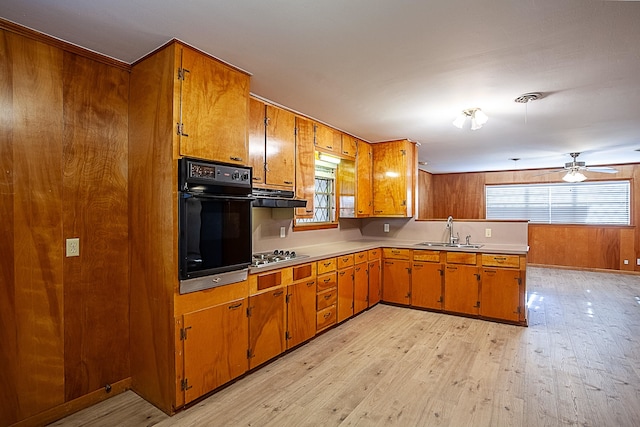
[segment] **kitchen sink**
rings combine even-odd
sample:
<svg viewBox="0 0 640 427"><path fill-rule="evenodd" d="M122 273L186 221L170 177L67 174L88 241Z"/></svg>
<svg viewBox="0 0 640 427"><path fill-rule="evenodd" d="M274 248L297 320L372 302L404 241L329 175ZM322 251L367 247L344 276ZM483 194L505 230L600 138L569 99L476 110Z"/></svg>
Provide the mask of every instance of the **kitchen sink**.
<svg viewBox="0 0 640 427"><path fill-rule="evenodd" d="M453 248L474 249L480 248L484 245L480 244L454 244L442 242L421 242L416 245L423 246L439 248Z"/></svg>

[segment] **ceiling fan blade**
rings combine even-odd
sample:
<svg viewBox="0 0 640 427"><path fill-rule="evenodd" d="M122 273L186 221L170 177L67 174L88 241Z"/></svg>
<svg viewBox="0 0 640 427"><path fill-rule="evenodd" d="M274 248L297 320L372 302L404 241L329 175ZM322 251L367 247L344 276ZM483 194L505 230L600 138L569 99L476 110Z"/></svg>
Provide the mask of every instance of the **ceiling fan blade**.
<svg viewBox="0 0 640 427"><path fill-rule="evenodd" d="M564 169L558 169L545 171L538 174L532 176L539 176L546 175L554 173L567 172L567 170L563 168Z"/></svg>
<svg viewBox="0 0 640 427"><path fill-rule="evenodd" d="M585 170L589 172L606 173L608 173L613 174L618 172L618 170L614 168L608 167L586 167Z"/></svg>

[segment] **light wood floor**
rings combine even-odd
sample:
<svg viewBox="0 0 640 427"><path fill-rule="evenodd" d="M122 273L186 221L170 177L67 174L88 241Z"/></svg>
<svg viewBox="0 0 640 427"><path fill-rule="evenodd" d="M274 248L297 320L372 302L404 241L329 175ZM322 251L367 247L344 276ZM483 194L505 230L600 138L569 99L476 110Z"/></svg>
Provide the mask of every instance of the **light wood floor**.
<svg viewBox="0 0 640 427"><path fill-rule="evenodd" d="M530 293L530 326L526 328L383 305L379 305L277 360L189 409L170 418L129 391L64 419L54 425L67 426L372 426L383 425L412 426L640 426L640 304L633 298L640 295L640 276L537 268L529 268L528 285Z"/></svg>

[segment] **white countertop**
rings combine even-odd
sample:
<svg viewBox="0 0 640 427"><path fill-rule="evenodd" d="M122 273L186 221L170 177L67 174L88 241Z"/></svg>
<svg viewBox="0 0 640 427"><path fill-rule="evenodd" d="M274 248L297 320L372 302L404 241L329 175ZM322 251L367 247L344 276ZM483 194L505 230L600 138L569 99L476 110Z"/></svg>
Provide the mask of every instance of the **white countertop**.
<svg viewBox="0 0 640 427"><path fill-rule="evenodd" d="M489 253L514 254L515 255L527 254L529 249L528 245L500 244L482 244L482 247L478 248L438 247L431 247L420 245L421 241L399 240L365 240L333 242L329 244L323 244L286 248L288 250L294 250L299 256L304 254L304 257L299 257L289 261L284 261L270 264L260 267L250 267L250 273L257 273L279 268L315 261L371 249L390 247L406 249L417 249L456 252Z"/></svg>

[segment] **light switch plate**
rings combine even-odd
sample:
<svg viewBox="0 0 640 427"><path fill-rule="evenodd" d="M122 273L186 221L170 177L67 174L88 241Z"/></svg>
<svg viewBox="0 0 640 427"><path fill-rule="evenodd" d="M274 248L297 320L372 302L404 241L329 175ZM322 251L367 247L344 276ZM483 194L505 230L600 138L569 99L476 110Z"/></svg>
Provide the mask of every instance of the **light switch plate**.
<svg viewBox="0 0 640 427"><path fill-rule="evenodd" d="M485 231L485 237L490 238L492 235L492 229L488 228L486 228Z"/></svg>
<svg viewBox="0 0 640 427"><path fill-rule="evenodd" d="M286 236L286 228L283 226L281 226L280 229L280 238L285 238Z"/></svg>
<svg viewBox="0 0 640 427"><path fill-rule="evenodd" d="M383 231L386 233L388 233L390 229L389 228L389 224L387 223L385 223L383 227Z"/></svg>

